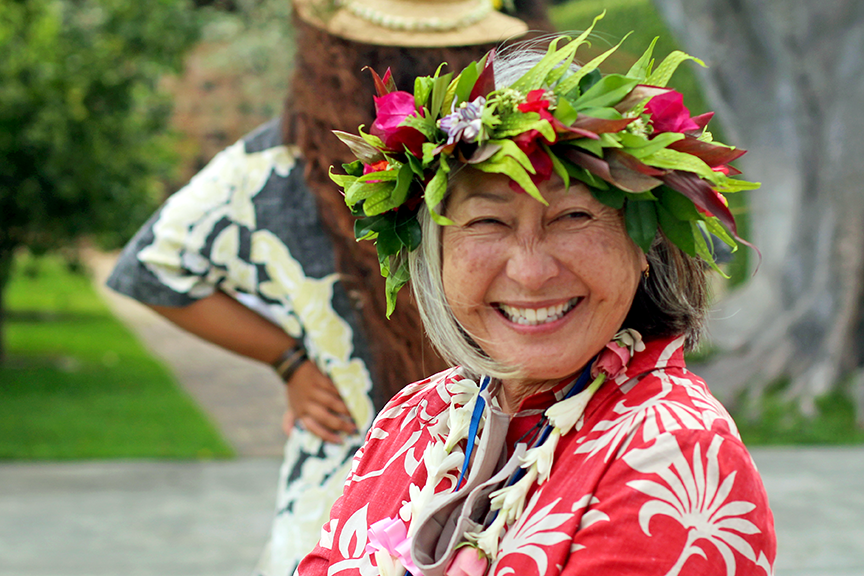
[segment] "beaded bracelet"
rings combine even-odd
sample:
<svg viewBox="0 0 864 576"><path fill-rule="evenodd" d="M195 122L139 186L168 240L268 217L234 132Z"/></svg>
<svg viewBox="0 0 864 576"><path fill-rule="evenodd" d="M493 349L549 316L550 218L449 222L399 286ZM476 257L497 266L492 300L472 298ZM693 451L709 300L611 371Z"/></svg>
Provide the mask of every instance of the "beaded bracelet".
<svg viewBox="0 0 864 576"><path fill-rule="evenodd" d="M296 371L308 358L307 353L302 343L298 341L295 345L283 352L276 361L271 365L286 385Z"/></svg>

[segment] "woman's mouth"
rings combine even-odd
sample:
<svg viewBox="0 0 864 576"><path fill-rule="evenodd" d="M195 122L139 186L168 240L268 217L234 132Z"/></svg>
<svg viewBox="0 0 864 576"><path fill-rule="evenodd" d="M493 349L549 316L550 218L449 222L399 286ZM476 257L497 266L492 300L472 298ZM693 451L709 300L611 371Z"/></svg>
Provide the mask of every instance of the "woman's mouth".
<svg viewBox="0 0 864 576"><path fill-rule="evenodd" d="M499 303L498 308L509 321L522 325L534 326L553 322L561 318L576 306L580 301L581 297L575 297L567 302L555 306L551 306L543 308L520 308Z"/></svg>

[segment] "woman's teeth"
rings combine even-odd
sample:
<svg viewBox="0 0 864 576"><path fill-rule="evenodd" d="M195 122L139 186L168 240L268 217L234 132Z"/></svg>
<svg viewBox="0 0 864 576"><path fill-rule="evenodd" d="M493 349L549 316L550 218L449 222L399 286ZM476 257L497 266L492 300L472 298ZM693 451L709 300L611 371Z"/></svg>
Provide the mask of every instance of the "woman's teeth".
<svg viewBox="0 0 864 576"><path fill-rule="evenodd" d="M518 308L503 304L498 305L500 309L510 321L523 325L538 325L553 322L561 318L575 306L579 301L579 297L572 299L566 303L544 308Z"/></svg>

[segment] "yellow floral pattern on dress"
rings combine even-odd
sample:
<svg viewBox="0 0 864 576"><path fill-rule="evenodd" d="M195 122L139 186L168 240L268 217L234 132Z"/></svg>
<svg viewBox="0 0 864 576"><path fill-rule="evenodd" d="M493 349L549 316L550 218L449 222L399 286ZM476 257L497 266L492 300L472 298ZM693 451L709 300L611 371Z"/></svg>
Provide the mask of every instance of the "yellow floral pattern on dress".
<svg viewBox="0 0 864 576"><path fill-rule="evenodd" d="M282 146L271 148L257 153L247 154L242 140L220 153L181 191L169 198L153 228L154 242L139 252L138 257L165 285L174 290L198 298L211 294L221 274L210 274L210 263L200 255L217 222L225 218L250 228L255 227L255 212L252 200L274 172L286 177L296 163L295 156L289 148ZM208 274L204 278L180 272L185 268L196 274Z"/></svg>
<svg viewBox="0 0 864 576"><path fill-rule="evenodd" d="M293 304L293 313L305 329L305 341L308 351L323 371L331 377L358 426L367 428L375 414L368 394L371 388L371 380L367 369L361 359L353 358L352 330L342 317L334 311L331 305L334 284L339 280L335 273L320 279L306 277L299 262L292 258L286 246L271 232L262 230L253 233L251 258L253 262L263 264L271 280L259 284L259 291L270 299L284 302L284 306L276 307L273 311L278 314L278 308L289 309L288 303ZM282 326L293 336L300 336L299 332L290 332L297 327L287 323Z"/></svg>

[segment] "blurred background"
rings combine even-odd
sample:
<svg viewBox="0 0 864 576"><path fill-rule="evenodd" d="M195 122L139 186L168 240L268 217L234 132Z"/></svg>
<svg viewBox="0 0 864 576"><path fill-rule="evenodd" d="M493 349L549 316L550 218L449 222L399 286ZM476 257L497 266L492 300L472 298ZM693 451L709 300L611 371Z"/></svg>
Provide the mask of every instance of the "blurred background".
<svg viewBox="0 0 864 576"><path fill-rule="evenodd" d="M135 574L249 574L267 535L282 441L280 422L285 406L279 380L267 370L187 336L137 304L101 288L117 252L149 215L218 152L281 111L294 56L289 0L4 0L0 5L0 576ZM732 413L763 474L774 508L780 544L778 574L864 574L864 193L864 1L847 0L558 0L549 4L549 17L558 30L583 30L600 11L607 10L584 60L634 31L605 69L626 69L655 35L660 55L679 47L704 59L707 69L688 62L672 79L695 115L715 109L714 137L751 150L737 165L763 189L733 198L732 209L761 253L746 248L721 258L729 279L715 278L717 300L706 344L688 360Z"/></svg>

